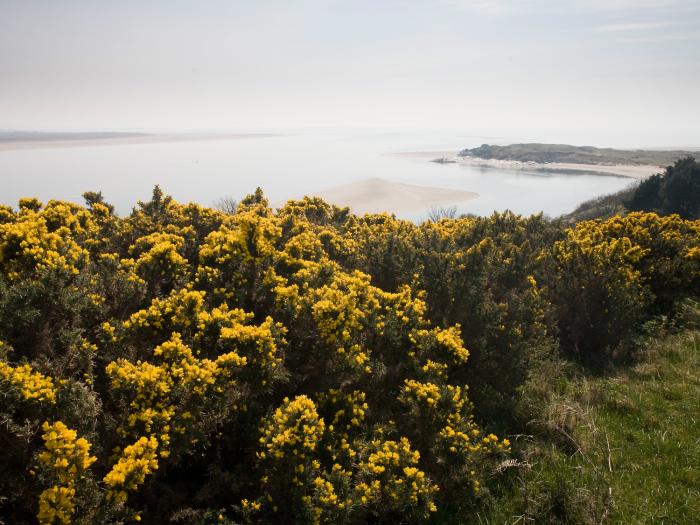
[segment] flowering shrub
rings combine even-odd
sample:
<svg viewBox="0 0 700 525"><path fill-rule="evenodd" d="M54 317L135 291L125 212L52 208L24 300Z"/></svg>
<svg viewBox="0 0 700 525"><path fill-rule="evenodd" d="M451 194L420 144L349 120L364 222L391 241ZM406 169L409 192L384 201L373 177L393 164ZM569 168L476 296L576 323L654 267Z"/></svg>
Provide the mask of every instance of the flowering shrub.
<svg viewBox="0 0 700 525"><path fill-rule="evenodd" d="M674 302L688 295L698 294L698 261L692 254L700 239L697 221L685 221L676 216L660 217L653 213L633 213L623 217L581 222L567 232L566 238L554 244L553 257L557 277L551 288L563 337L564 349L581 357L583 361L596 365L603 364L624 350L623 345L646 315L651 304L668 311Z"/></svg>
<svg viewBox="0 0 700 525"><path fill-rule="evenodd" d="M272 211L260 191L242 200L235 213L226 214L193 204L180 205L156 188L150 201L140 202L128 217L119 218L98 192L86 193L87 208L59 201L21 200L18 210L0 206L0 340L0 407L1 521L23 524L37 515L41 523L252 523L374 523L441 522L446 513L457 522L467 522L498 476L496 466L511 454L511 443L494 433L523 431L520 393L560 343L565 354L601 364L630 339L641 322L653 312L668 313L680 298L700 293L700 227L697 222L645 213L583 223L567 230L539 216L524 218L508 213L414 224L386 215L359 216L308 197Z"/></svg>
<svg viewBox="0 0 700 525"><path fill-rule="evenodd" d="M468 359L462 368L451 362L452 379L472 386L472 397L481 416L500 426L512 425L518 405L519 391L540 363L550 358L557 347L550 325L550 304L541 290L551 274L544 269L552 243L562 235L561 228L539 216L524 218L507 212L489 217L470 217L425 222L419 226L387 216L367 216L350 224L345 238L353 249L344 264L370 274L373 281L389 292L408 286L414 291L423 290L424 316L440 327L459 326L459 338L467 343ZM445 358L434 360L447 365Z"/></svg>
<svg viewBox="0 0 700 525"><path fill-rule="evenodd" d="M138 239L129 248L129 253L133 258L122 261L123 265L131 270L139 281L145 284L157 284L161 287L169 289L176 285L177 281L188 273L188 262L182 254L185 242L184 238L178 235L166 233L153 233Z"/></svg>
<svg viewBox="0 0 700 525"><path fill-rule="evenodd" d="M30 366L26 364L14 367L4 362L0 362L0 380L9 384L18 392L23 399L28 400L44 401L50 403L55 404L56 400L56 386L53 378L45 376L38 372L32 370Z"/></svg>
<svg viewBox="0 0 700 525"><path fill-rule="evenodd" d="M240 356L234 351L221 355L215 360L195 358L191 349L183 343L180 334L174 332L170 340L153 349L153 362L139 362L135 364L122 358L106 366L106 373L110 378L113 391L128 403L126 420L117 430L121 437L157 433L160 437L161 447L160 456L167 457L170 453L169 447L172 432L179 438L189 438L188 444L199 439L193 435L202 430L193 424L198 421L193 415L215 408L225 410L218 405L236 385L234 379L237 369L246 365L246 358Z"/></svg>
<svg viewBox="0 0 700 525"><path fill-rule="evenodd" d="M107 488L106 497L108 501L120 504L126 501L128 492L136 490L144 481L146 477L158 468L157 452L158 442L156 438L152 436L149 438L141 437L133 444L126 447L116 463L105 476L103 481Z"/></svg>
<svg viewBox="0 0 700 525"><path fill-rule="evenodd" d="M390 513L398 516L405 515L408 509L408 517L415 519L426 518L437 509L433 501L433 496L440 488L431 482L423 471L418 468L420 452L412 449L407 438L403 437L398 441L373 441L366 449L367 454L359 466L359 483L355 487L361 503L369 506L375 514Z"/></svg>
<svg viewBox="0 0 700 525"><path fill-rule="evenodd" d="M0 224L0 266L7 278L14 280L30 276L35 273L50 270L56 270L76 275L89 259L88 252L78 243L74 233L69 226L61 225L54 213L49 217L49 212L56 212L55 207L42 212L27 211L16 216L16 221ZM63 210L69 218L75 219L68 209Z"/></svg>
<svg viewBox="0 0 700 525"><path fill-rule="evenodd" d="M42 428L44 432L42 436L45 450L38 454L38 460L47 472L49 480L56 483L40 493L38 519L42 525L48 525L56 523L67 524L72 523L72 517L76 509L76 489L85 478L87 469L96 461L95 457L90 456L91 445L83 438L77 438L77 433L58 420L52 424L44 421Z"/></svg>

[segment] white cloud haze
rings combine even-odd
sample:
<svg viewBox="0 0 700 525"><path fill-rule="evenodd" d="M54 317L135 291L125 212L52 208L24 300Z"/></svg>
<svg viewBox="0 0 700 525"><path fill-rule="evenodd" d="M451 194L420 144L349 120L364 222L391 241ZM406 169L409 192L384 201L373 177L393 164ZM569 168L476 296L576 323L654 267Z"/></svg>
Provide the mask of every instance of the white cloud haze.
<svg viewBox="0 0 700 525"><path fill-rule="evenodd" d="M0 0L0 128L45 129L284 129L311 126L457 129L478 133L513 133L555 136L562 133L604 134L644 141L700 143L700 109L696 93L700 80L700 50L693 31L700 19L695 0L573 0L565 3L540 0L463 0L358 2L318 1L160 1L144 2Z"/></svg>

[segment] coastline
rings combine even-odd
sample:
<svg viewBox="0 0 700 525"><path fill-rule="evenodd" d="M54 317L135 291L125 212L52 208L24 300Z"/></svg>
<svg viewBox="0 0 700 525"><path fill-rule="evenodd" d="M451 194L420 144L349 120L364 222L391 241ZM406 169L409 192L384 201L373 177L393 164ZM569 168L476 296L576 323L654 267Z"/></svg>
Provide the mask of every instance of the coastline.
<svg viewBox="0 0 700 525"><path fill-rule="evenodd" d="M643 180L655 174L664 171L662 167L647 165L616 165L594 164L559 163L542 163L488 159L484 159L472 157L458 157L454 159L458 163L471 165L510 169L526 169L540 171L550 171L565 172L570 171L579 172L582 174L597 174L603 176L613 176L629 178L637 180Z"/></svg>
<svg viewBox="0 0 700 525"><path fill-rule="evenodd" d="M104 138L61 139L39 140L14 140L0 141L0 152L5 151L42 149L71 148L102 146L116 146L165 143L206 141L221 140L221 141L279 137L285 135L269 133L203 133L201 134L143 134L126 137Z"/></svg>
<svg viewBox="0 0 700 525"><path fill-rule="evenodd" d="M544 163L526 162L514 160L507 160L487 159L475 157L461 157L454 151L416 151L412 152L393 153L390 155L400 157L430 160L434 160L443 158L452 163L492 168L541 171L572 172L580 172L580 174L595 174L603 176L612 176L629 178L642 181L650 176L663 171L663 167L650 165L634 165L630 164L624 165L560 163Z"/></svg>

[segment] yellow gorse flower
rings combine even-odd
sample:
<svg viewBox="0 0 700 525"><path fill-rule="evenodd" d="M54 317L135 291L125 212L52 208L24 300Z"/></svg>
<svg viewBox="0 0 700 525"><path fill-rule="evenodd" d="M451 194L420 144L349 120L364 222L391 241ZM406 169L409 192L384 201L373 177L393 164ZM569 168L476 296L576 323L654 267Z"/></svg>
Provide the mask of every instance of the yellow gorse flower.
<svg viewBox="0 0 700 525"><path fill-rule="evenodd" d="M158 468L157 452L158 446L158 440L153 436L140 438L133 444L126 447L119 458L117 462L105 476L103 480L107 489L107 499L116 503L122 503L126 501L129 492L135 490L145 481L146 477Z"/></svg>
<svg viewBox="0 0 700 525"><path fill-rule="evenodd" d="M85 266L89 259L88 251L80 245L93 231L94 226L90 213L77 206L52 200L44 210L25 208L16 216L14 221L0 225L0 268L9 278L14 280L37 271L52 270L59 270L75 275Z"/></svg>
<svg viewBox="0 0 700 525"><path fill-rule="evenodd" d="M262 435L260 442L262 451L257 454L260 459L281 459L287 456L291 455L302 464L316 449L325 429L325 424L323 419L319 417L314 402L306 396L298 396L291 400L286 397L282 406L276 409L263 428Z"/></svg>
<svg viewBox="0 0 700 525"><path fill-rule="evenodd" d="M38 520L43 525L48 525L56 523L69 524L75 511L75 505L76 487L89 467L96 461L95 457L90 456L91 445L86 439L77 437L77 432L69 428L59 420L52 424L44 421L42 428L44 432L42 436L45 450L38 454L38 459L41 465L48 470L58 483L44 491L40 494Z"/></svg>
<svg viewBox="0 0 700 525"><path fill-rule="evenodd" d="M421 509L424 517L437 510L431 498L440 489L429 480L425 473L416 466L420 459L420 454L417 450L413 450L409 441L405 436L398 441L391 440L385 441L375 441L371 443L371 452L359 466L360 476L362 480L355 488L361 504L368 505L380 504L392 509L398 509L402 506L408 504Z"/></svg>
<svg viewBox="0 0 700 525"><path fill-rule="evenodd" d="M28 364L20 365L14 367L7 363L0 361L0 380L8 383L18 390L19 394L26 400L30 400L45 401L52 404L56 402L57 385L53 378L32 370Z"/></svg>

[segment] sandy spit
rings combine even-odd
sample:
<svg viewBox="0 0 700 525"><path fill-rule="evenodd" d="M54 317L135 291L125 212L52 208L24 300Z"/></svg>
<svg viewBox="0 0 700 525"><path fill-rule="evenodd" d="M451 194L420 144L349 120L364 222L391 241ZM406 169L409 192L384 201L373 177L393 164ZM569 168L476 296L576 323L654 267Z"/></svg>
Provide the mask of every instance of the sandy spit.
<svg viewBox="0 0 700 525"><path fill-rule="evenodd" d="M453 189L421 186L388 181L378 177L338 186L311 194L311 196L321 197L328 202L341 206L348 206L355 214L388 212L393 213L404 213L419 212L427 210L434 206L445 206L477 198L479 193Z"/></svg>
<svg viewBox="0 0 700 525"><path fill-rule="evenodd" d="M563 163L541 163L491 159L486 159L474 157L461 157L454 151L416 151L390 154L394 156L431 160L444 158L459 164L506 169L515 169L545 171L578 171L588 174L599 174L605 176L615 176L631 178L641 180L663 171L663 167L650 165L618 165Z"/></svg>
<svg viewBox="0 0 700 525"><path fill-rule="evenodd" d="M663 171L662 167L649 165L622 165L563 163L542 163L489 159L484 159L473 157L456 157L454 158L458 163L479 166L495 167L509 169L527 169L541 171L578 171L589 174L598 174L606 176L615 176L631 178L641 180L646 178L652 175Z"/></svg>

